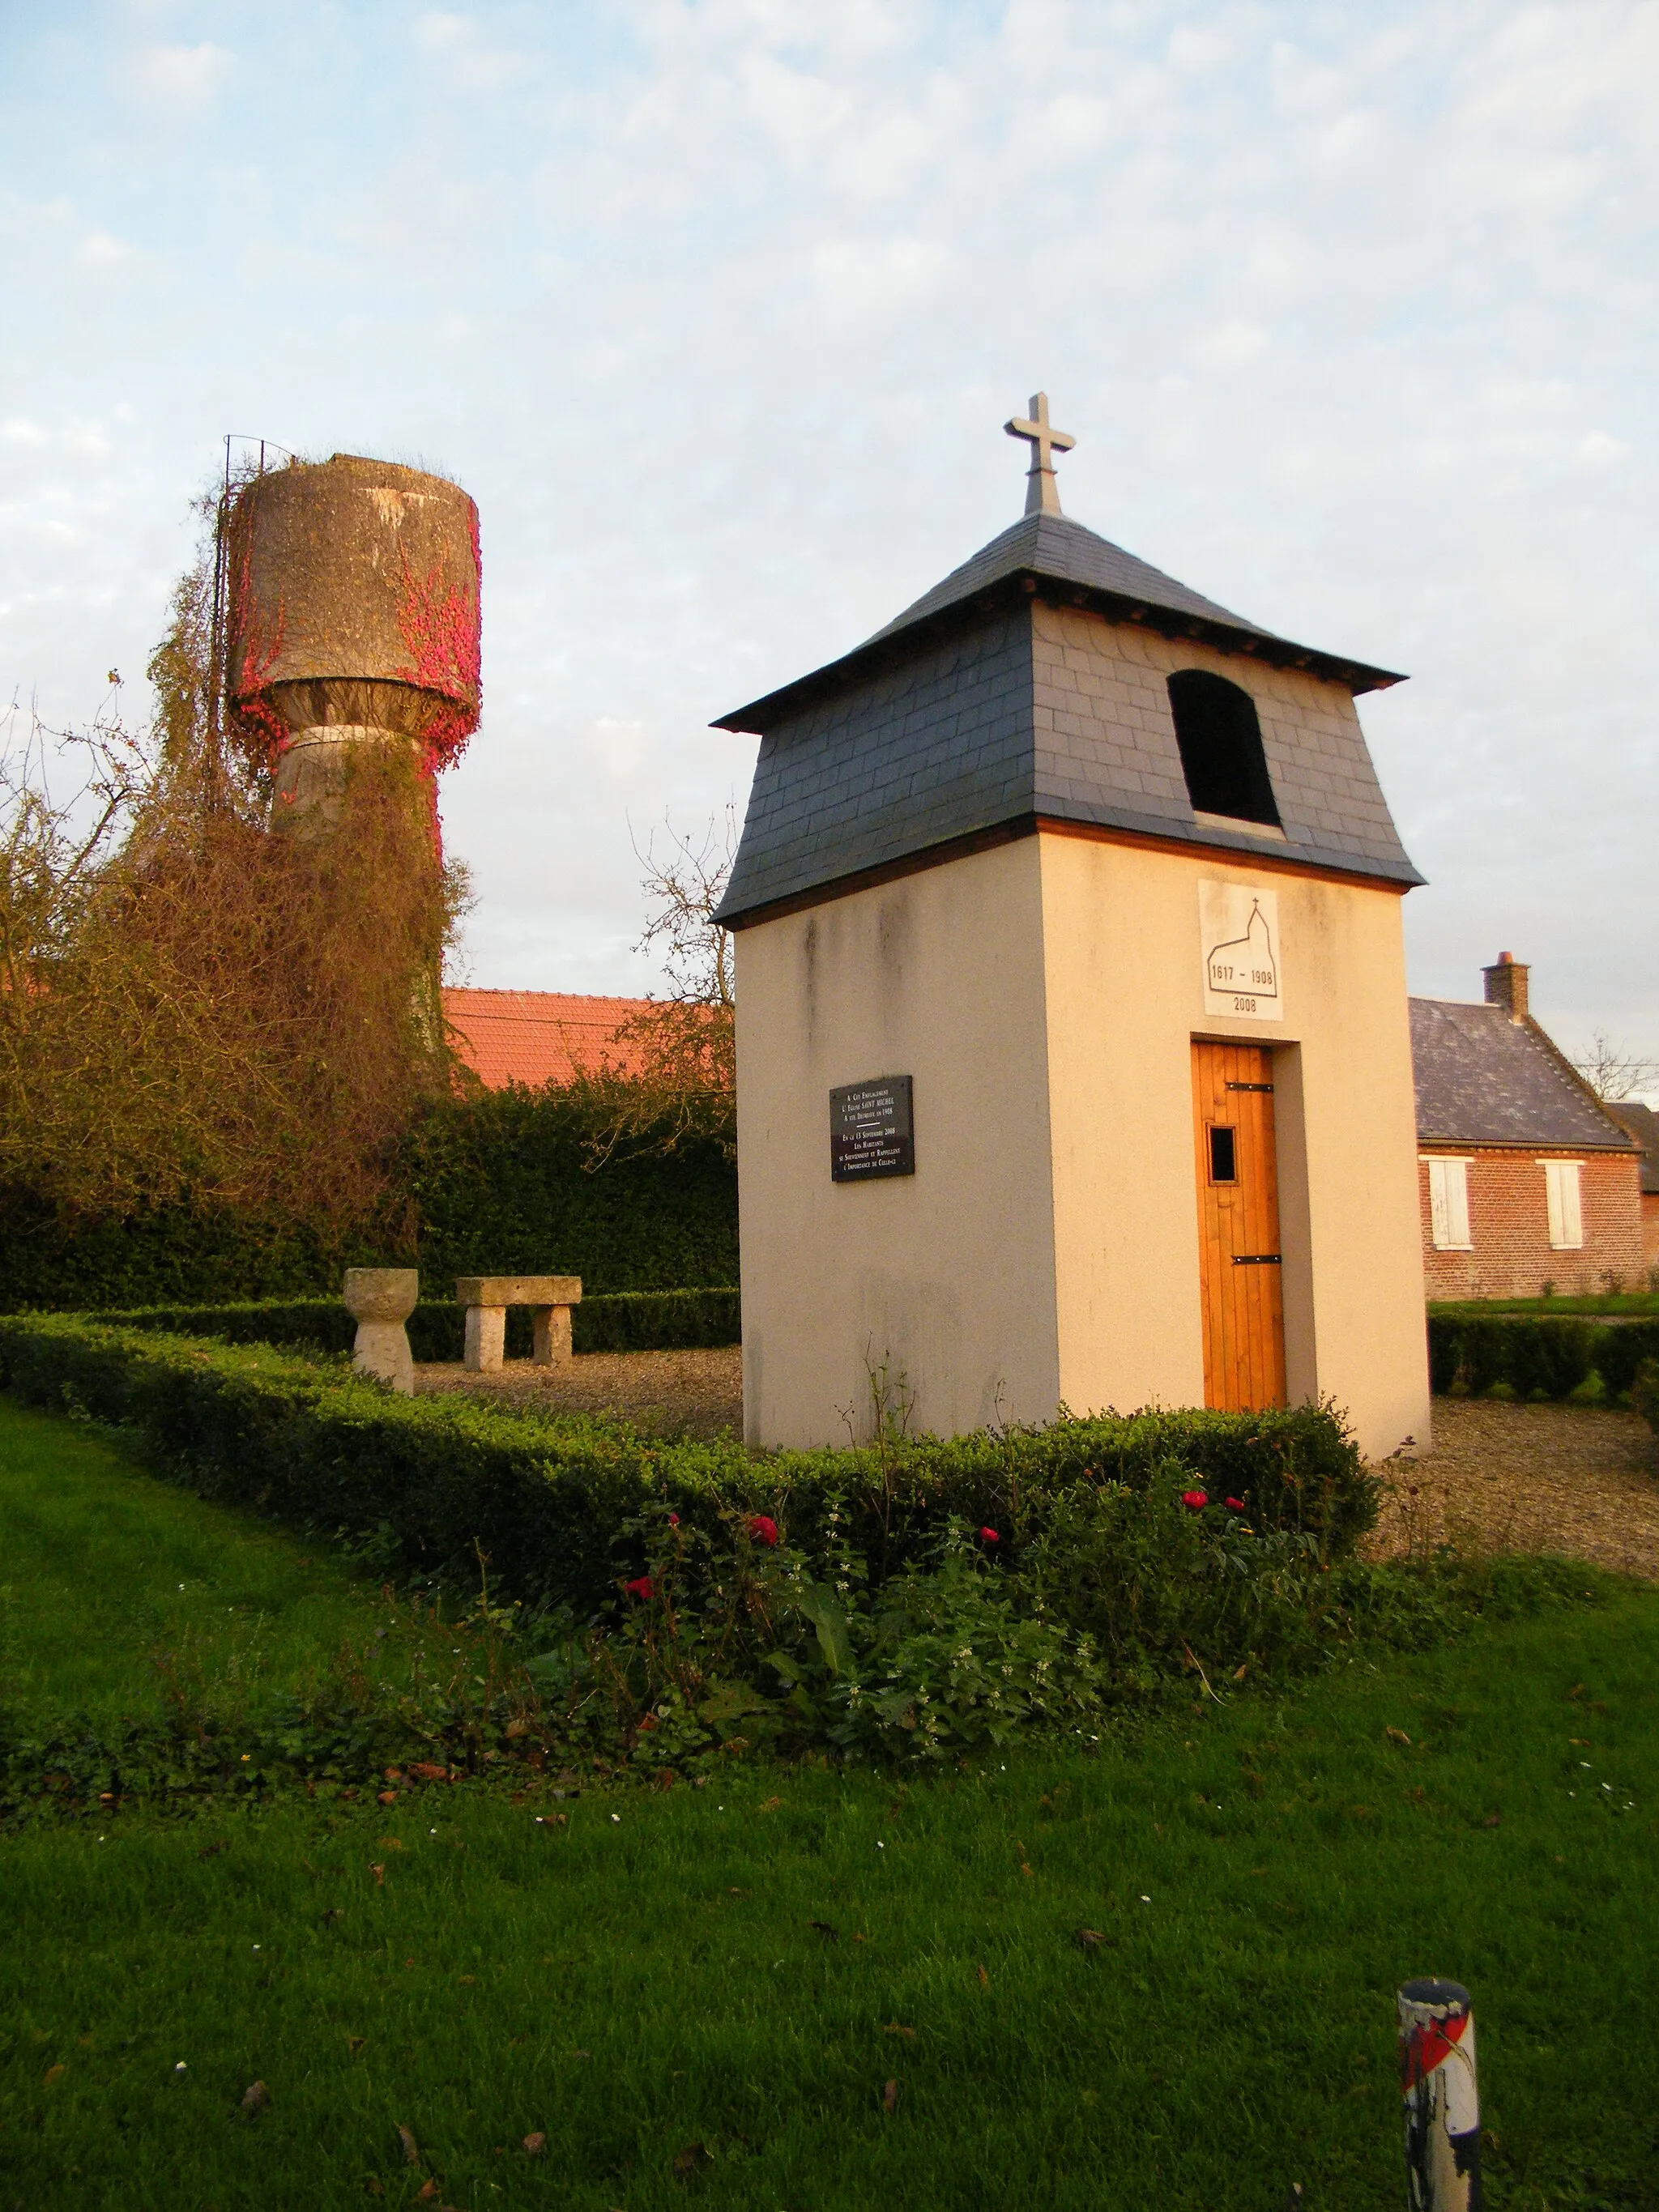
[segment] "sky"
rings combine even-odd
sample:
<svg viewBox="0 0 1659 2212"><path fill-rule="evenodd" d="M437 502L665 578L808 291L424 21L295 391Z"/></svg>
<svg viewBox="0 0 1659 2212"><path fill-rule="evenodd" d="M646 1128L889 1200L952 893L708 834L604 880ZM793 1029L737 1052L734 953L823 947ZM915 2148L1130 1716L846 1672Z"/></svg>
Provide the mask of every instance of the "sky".
<svg viewBox="0 0 1659 2212"><path fill-rule="evenodd" d="M1 3L0 688L59 724L90 717L118 667L129 716L226 432L441 466L473 493L483 514L485 712L441 793L447 840L476 881L461 970L473 984L600 993L650 989L636 850L665 819L693 831L745 799L756 741L708 728L712 718L848 650L1018 516L1027 454L1000 427L1041 386L1078 447L1060 465L1065 511L1229 607L1302 641L1411 673L1360 712L1407 849L1429 882L1405 906L1411 988L1472 999L1500 948L1533 964L1533 1008L1571 1050L1597 1031L1659 1055L1659 714L1653 677L1659 415L1654 402L1659 0L583 0L437 11L386 0Z"/></svg>

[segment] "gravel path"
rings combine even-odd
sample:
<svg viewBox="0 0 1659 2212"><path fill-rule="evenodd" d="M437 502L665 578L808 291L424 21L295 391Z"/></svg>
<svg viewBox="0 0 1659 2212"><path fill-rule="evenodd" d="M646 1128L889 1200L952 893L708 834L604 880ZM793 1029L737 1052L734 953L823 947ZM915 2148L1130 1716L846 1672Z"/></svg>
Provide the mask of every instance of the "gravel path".
<svg viewBox="0 0 1659 2212"><path fill-rule="evenodd" d="M708 1437L730 1430L741 1436L743 1421L740 1347L580 1355L555 1367L539 1367L526 1360L509 1360L498 1375L486 1377L471 1374L459 1364L420 1364L416 1369L416 1394L462 1392L518 1406L586 1413L612 1412L658 1435L682 1431Z"/></svg>
<svg viewBox="0 0 1659 2212"><path fill-rule="evenodd" d="M1649 1580L1659 1581L1659 1470L1654 1435L1637 1414L1599 1409L1438 1398L1434 1402L1432 1451L1416 1462L1392 1463L1382 1470L1389 1490L1374 1550L1381 1556L1450 1538L1466 1547L1559 1551ZM421 1394L461 1391L514 1404L581 1412L614 1412L655 1434L742 1432L741 1355L738 1347L583 1355L552 1370L513 1360L497 1376L478 1378L456 1364L418 1366L416 1388Z"/></svg>
<svg viewBox="0 0 1659 2212"><path fill-rule="evenodd" d="M1648 1580L1659 1581L1659 1466L1654 1434L1636 1413L1565 1406L1437 1398L1433 1403L1433 1450L1414 1462L1393 1462L1381 1470L1389 1487L1376 1547L1383 1554L1448 1538L1466 1547L1559 1552Z"/></svg>

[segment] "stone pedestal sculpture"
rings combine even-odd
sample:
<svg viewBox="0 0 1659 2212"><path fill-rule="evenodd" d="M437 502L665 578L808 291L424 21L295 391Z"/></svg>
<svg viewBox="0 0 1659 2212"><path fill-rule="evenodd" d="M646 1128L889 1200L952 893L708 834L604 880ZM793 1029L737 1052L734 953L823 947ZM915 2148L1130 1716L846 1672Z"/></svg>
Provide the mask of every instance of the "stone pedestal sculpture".
<svg viewBox="0 0 1659 2212"><path fill-rule="evenodd" d="M354 1365L359 1372L374 1377L403 1395L414 1395L413 1360L405 1324L418 1298L419 1278L416 1269L349 1268L344 1277L343 1302L358 1322L354 1352Z"/></svg>

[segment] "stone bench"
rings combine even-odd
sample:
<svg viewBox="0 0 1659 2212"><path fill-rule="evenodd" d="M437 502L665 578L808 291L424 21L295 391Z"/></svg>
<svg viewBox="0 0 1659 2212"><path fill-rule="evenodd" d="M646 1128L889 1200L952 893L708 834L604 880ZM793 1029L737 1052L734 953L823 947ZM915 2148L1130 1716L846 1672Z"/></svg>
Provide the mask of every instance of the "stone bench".
<svg viewBox="0 0 1659 2212"><path fill-rule="evenodd" d="M569 1276L523 1277L459 1278L456 1285L457 1301L466 1309L464 1364L470 1371L498 1372L503 1365L506 1312L509 1306L529 1306L532 1315L532 1364L554 1364L572 1358L571 1308L581 1299L581 1279Z"/></svg>

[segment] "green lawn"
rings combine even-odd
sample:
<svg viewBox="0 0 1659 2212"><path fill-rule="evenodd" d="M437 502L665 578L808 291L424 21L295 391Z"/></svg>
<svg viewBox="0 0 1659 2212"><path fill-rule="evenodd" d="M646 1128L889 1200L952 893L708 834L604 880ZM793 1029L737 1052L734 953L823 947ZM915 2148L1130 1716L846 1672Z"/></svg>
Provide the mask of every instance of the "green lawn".
<svg viewBox="0 0 1659 2212"><path fill-rule="evenodd" d="M1478 1316L1509 1315L1564 1317L1577 1316L1659 1315L1659 1291L1573 1296L1564 1295L1547 1297L1428 1302L1430 1316Z"/></svg>
<svg viewBox="0 0 1659 2212"><path fill-rule="evenodd" d="M94 1431L0 1401L0 1697L27 1711L79 1710L96 1718L160 1711L170 1684L221 1711L240 1711L265 1690L289 1686L319 1669L346 1639L369 1640L388 1617L374 1584L352 1574L327 1550L313 1552L258 1520L235 1516L140 1472Z"/></svg>
<svg viewBox="0 0 1659 2212"><path fill-rule="evenodd" d="M1659 2206L1659 2051L1653 1984L1659 1593L1601 1583L1602 1602L1476 1630L1434 1656L1346 1663L1292 1699L1237 1699L1090 1757L1033 1744L1002 1763L930 1780L737 1764L705 1787L529 1795L437 1784L384 1809L303 1796L181 1817L133 1811L0 1836L0 2207L314 2208L353 2205L795 2208L1249 2208L1279 2212L1294 2180L1310 2212L1395 2212L1403 2197L1393 2061L1393 1989L1413 1973L1456 1974L1476 1991L1493 2212ZM315 1663L305 1638L353 1635L375 1617L376 1592L283 1538L178 1498L87 1434L0 1405L0 1519L13 1636L49 1647L24 1683L116 1702L144 1680L142 1644L181 1594L222 1656L256 1617L269 1669ZM256 2078L270 2095L257 2118L240 2110Z"/></svg>

